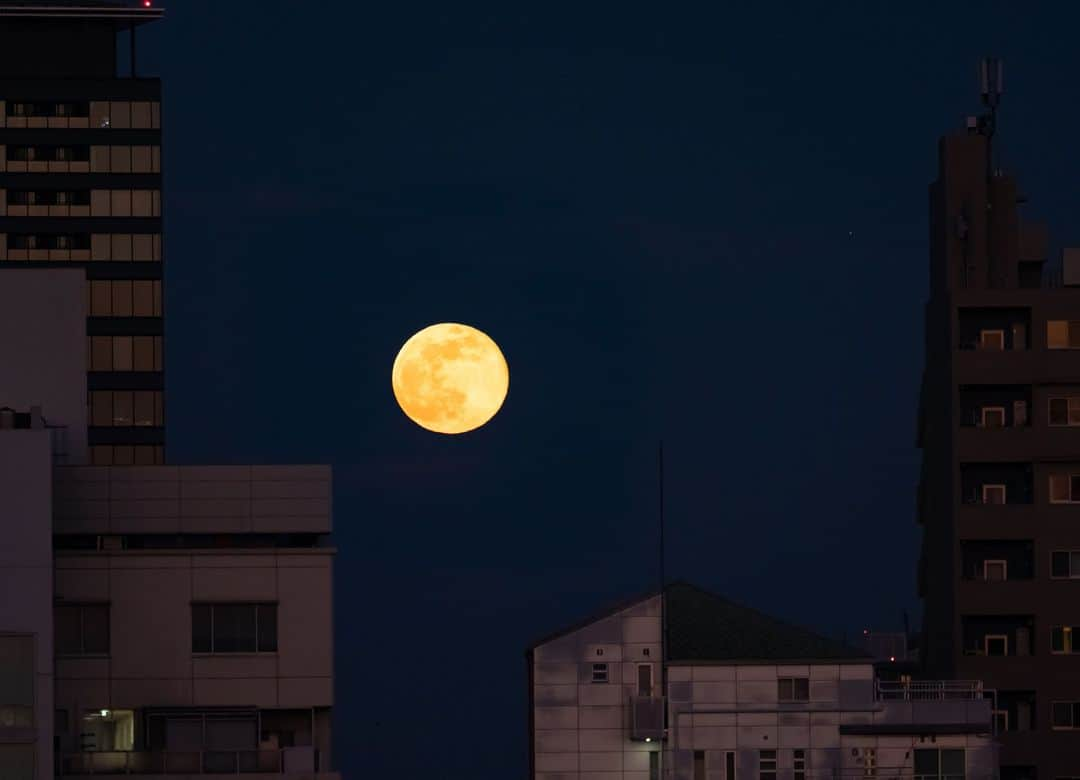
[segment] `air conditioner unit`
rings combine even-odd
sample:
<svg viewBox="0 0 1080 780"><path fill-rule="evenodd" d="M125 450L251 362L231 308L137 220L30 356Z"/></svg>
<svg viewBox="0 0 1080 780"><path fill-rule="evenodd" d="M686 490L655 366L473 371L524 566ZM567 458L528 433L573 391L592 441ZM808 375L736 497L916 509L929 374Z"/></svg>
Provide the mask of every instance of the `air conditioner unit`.
<svg viewBox="0 0 1080 780"><path fill-rule="evenodd" d="M311 746L299 746L282 749L282 770L284 774L306 773L310 774L315 771L315 749Z"/></svg>

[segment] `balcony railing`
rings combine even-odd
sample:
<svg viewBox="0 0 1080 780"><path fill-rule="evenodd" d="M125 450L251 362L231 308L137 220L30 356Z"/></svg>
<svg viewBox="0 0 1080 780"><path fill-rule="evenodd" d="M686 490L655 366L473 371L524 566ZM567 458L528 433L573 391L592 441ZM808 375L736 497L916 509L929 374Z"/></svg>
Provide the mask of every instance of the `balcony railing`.
<svg viewBox="0 0 1080 780"><path fill-rule="evenodd" d="M287 771L301 771L309 774L318 771L318 752L310 749L306 751L286 748L278 750L194 751L107 751L72 753L63 755L60 764L60 775L65 776L135 774L237 774L260 773L278 774ZM308 758L305 766L294 765L294 756L302 765L305 751Z"/></svg>
<svg viewBox="0 0 1080 780"><path fill-rule="evenodd" d="M897 682L877 681L877 700L929 701L950 700L979 700L984 698L983 685L981 681L946 680L942 681L930 681L915 680L906 682Z"/></svg>

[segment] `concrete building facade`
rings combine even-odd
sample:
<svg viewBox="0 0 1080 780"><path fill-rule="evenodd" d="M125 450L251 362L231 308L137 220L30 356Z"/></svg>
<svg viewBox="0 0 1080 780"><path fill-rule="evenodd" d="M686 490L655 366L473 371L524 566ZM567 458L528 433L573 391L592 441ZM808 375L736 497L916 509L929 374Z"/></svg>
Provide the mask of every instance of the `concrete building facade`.
<svg viewBox="0 0 1080 780"><path fill-rule="evenodd" d="M992 163L992 112L940 140L938 177L930 189L930 297L926 307L926 359L920 404L918 442L924 453L916 509L924 533L918 580L924 606L923 657L930 675L981 679L996 692L995 717L1002 735L1002 780L1047 780L1080 776L1080 644L1073 639L1080 631L1080 530L1075 502L1080 501L1080 394L1080 267L1074 253L1066 251L1060 272L1046 272L1047 236L1046 227L1023 218L1017 181Z"/></svg>
<svg viewBox="0 0 1080 780"><path fill-rule="evenodd" d="M137 77L137 28L161 18L164 12L152 3L111 0L0 0L0 268L76 268L81 269L86 323L82 347L88 421L89 457L96 464L159 464L164 462L164 357L161 126L161 79ZM128 56L118 58L119 42L130 43Z"/></svg>
<svg viewBox="0 0 1080 780"><path fill-rule="evenodd" d="M987 780L996 776L996 745L992 735L991 706L978 682L882 682L875 678L874 659L857 650L786 624L686 584L675 584L660 593L640 597L536 644L528 652L531 780L806 780L810 778L963 778Z"/></svg>
<svg viewBox="0 0 1080 780"><path fill-rule="evenodd" d="M37 780L107 774L154 778L273 777L334 779L331 718L334 701L331 471L328 466L166 465L163 461L159 135L160 85L155 79L116 79L116 35L162 15L157 9L111 0L0 2L0 539L0 779Z"/></svg>

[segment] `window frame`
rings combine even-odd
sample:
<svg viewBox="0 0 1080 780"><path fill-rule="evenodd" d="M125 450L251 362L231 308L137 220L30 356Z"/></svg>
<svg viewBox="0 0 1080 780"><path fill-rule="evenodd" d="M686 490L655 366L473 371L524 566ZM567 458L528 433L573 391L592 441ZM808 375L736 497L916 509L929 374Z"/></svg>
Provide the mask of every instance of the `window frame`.
<svg viewBox="0 0 1080 780"><path fill-rule="evenodd" d="M982 406L980 409L980 428L993 430L1006 428L1006 408L1003 406ZM995 412L1000 414L1000 425L992 426L987 424L987 412Z"/></svg>
<svg viewBox="0 0 1080 780"><path fill-rule="evenodd" d="M793 676L777 676L777 698L779 703L805 703L810 701L809 677ZM799 683L805 683L805 698L799 697L798 692ZM789 689L787 697L784 692L785 682Z"/></svg>
<svg viewBox="0 0 1080 780"><path fill-rule="evenodd" d="M1006 634L986 634L983 638L983 651L985 656L990 657L1007 657L1010 655L1009 650L1009 636ZM989 650L991 640L1000 640L1003 644L1004 653L996 653L991 654Z"/></svg>
<svg viewBox="0 0 1080 780"><path fill-rule="evenodd" d="M1052 396L1047 398L1047 423L1049 427L1080 427L1080 396ZM1053 411L1053 406L1054 402L1065 402L1065 422L1054 422ZM1073 416L1075 410L1077 421L1073 422Z"/></svg>
<svg viewBox="0 0 1080 780"><path fill-rule="evenodd" d="M1073 480L1080 480L1080 473L1052 473L1048 475L1048 503L1056 505L1073 504L1080 503L1080 495L1074 495L1073 486ZM1067 499L1055 499L1054 483L1060 479L1066 480L1067 490Z"/></svg>
<svg viewBox="0 0 1080 780"><path fill-rule="evenodd" d="M222 656L231 657L256 655L265 656L276 655L279 651L279 602L271 601L246 601L238 602L216 601L191 601L190 606L191 652L193 656ZM253 634L254 650L217 650L214 643L215 632L214 607L250 607L254 613ZM195 610L200 607L209 608L209 650L197 650L195 646L196 641L195 628ZM272 607L274 611L274 626L273 649L261 650L261 633L259 629L259 620L260 608Z"/></svg>
<svg viewBox="0 0 1080 780"><path fill-rule="evenodd" d="M1000 483L985 483L981 485L981 503L984 505L1007 505L1008 502L1007 485ZM992 492L1000 490L1002 498L1001 502L992 502L987 500L988 493Z"/></svg>
<svg viewBox="0 0 1080 780"><path fill-rule="evenodd" d="M111 658L111 631L112 627L111 602L107 601L81 601L73 602L59 601L54 603L53 613L54 653L58 658ZM74 652L59 650L59 644L55 639L56 612L60 609L77 609L79 617L79 650ZM104 650L87 651L86 646L86 628L85 611L88 608L104 609L105 621L105 628L104 635L106 642L106 646Z"/></svg>
<svg viewBox="0 0 1080 780"><path fill-rule="evenodd" d="M758 749L758 774L759 780L777 780L778 772L778 750L774 748Z"/></svg>
<svg viewBox="0 0 1080 780"><path fill-rule="evenodd" d="M991 329L980 329L979 334L979 351L1005 351L1005 329L989 328ZM992 347L987 345L987 337L993 335L998 336L1000 346Z"/></svg>
<svg viewBox="0 0 1080 780"><path fill-rule="evenodd" d="M983 564L983 582L1000 582L1008 580L1008 564L1007 560L997 559L984 559ZM989 565L997 565L1000 564L1003 576L999 579L991 579L988 575L988 569Z"/></svg>
<svg viewBox="0 0 1080 780"><path fill-rule="evenodd" d="M1050 628L1051 633L1050 644L1050 653L1053 655L1073 655L1080 654L1080 647L1078 647L1077 636L1080 635L1080 625L1052 625ZM1055 640L1055 632L1060 631L1062 640L1061 644L1064 649L1060 650L1054 650Z"/></svg>
<svg viewBox="0 0 1080 780"><path fill-rule="evenodd" d="M1063 580L1080 579L1080 566L1074 573L1072 563L1072 559L1074 555L1080 557L1080 550L1067 550L1052 550L1050 553L1050 579L1059 580ZM1054 555L1065 556L1066 566L1068 570L1068 574L1063 576L1054 574Z"/></svg>
<svg viewBox="0 0 1080 780"><path fill-rule="evenodd" d="M591 684L610 684L610 670L608 662L592 662L591 667Z"/></svg>
<svg viewBox="0 0 1080 780"><path fill-rule="evenodd" d="M1056 731L1075 731L1080 730L1080 701L1076 700L1054 700L1050 702L1050 729ZM1055 724L1055 709L1059 706L1066 706L1070 708L1070 725L1066 726L1060 726Z"/></svg>

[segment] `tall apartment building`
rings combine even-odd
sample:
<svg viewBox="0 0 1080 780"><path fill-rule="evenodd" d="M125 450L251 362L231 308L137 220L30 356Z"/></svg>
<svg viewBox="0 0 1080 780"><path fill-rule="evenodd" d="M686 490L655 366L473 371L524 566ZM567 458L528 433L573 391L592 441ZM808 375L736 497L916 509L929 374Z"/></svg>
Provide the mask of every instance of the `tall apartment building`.
<svg viewBox="0 0 1080 780"><path fill-rule="evenodd" d="M164 426L161 161L161 84L159 78L118 77L118 67L137 74L137 28L163 16L153 3L94 0L1 0L0 5L0 267L77 267L85 269L87 308L86 360L90 457L96 465L150 465L164 462Z"/></svg>
<svg viewBox="0 0 1080 780"><path fill-rule="evenodd" d="M156 777L298 777L336 780L331 753L333 689L331 474L327 466L179 466L159 464L162 427L160 413L160 178L157 172L158 82L115 79L115 30L161 15L115 2L23 2L0 5L0 165L0 233L0 465L0 779L23 780L109 775Z"/></svg>
<svg viewBox="0 0 1080 780"><path fill-rule="evenodd" d="M924 602L924 652L929 674L982 680L994 693L995 717L1002 736L1002 780L1045 780L1080 776L1080 511L1080 310L1080 293L1073 254L1066 252L1061 275L1044 273L1047 245L1045 228L1022 217L1016 179L993 166L991 146L996 95L992 77L983 92L991 113L968 121L966 129L940 139L938 176L930 189L930 295L926 310L926 360L919 411L918 442L924 453L918 493L918 520L924 526L918 590Z"/></svg>
<svg viewBox="0 0 1080 780"><path fill-rule="evenodd" d="M925 780L994 780L997 754L992 732L991 705L978 682L890 681L878 679L872 656L681 582L628 601L538 642L527 651L531 780L778 780L898 778Z"/></svg>

